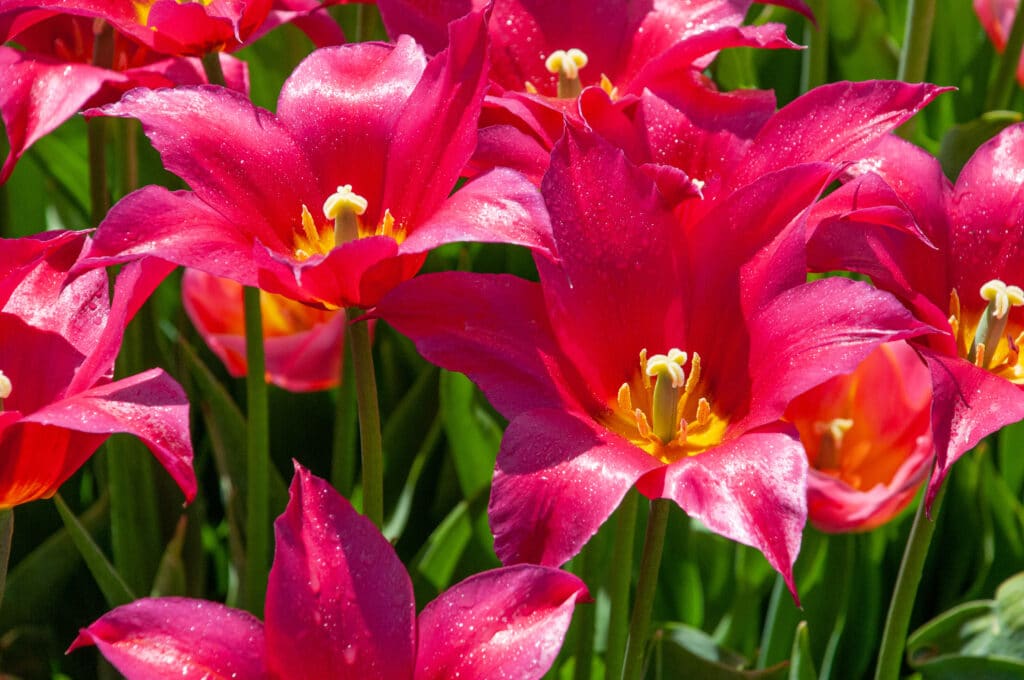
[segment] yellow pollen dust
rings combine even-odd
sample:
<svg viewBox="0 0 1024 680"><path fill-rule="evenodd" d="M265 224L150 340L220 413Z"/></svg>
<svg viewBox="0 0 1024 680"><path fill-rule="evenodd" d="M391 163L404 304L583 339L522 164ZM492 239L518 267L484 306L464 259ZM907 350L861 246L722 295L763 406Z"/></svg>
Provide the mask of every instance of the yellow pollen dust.
<svg viewBox="0 0 1024 680"><path fill-rule="evenodd" d="M695 455L720 442L726 426L726 421L714 413L710 401L701 394L701 357L696 352L690 357L683 351L674 348L666 354L653 355L648 359L646 350L641 351L639 371L633 380L622 384L617 393L612 415L608 421L609 426L652 455L665 462L671 462L688 455ZM689 373L683 370L689 360Z"/></svg>
<svg viewBox="0 0 1024 680"><path fill-rule="evenodd" d="M545 67L550 73L558 75L558 98L572 98L578 96L583 89L579 80L579 70L587 65L589 58L581 49L573 48L568 50L557 50L549 55L545 61Z"/></svg>
<svg viewBox="0 0 1024 680"><path fill-rule="evenodd" d="M979 367L1017 384L1024 384L1024 369L1020 349L1024 342L1024 327L1018 322L1011 331L1009 324L1010 310L1024 306L1024 289L1015 285L1009 285L998 279L991 279L980 288L979 295L987 304L979 319L965 318L959 296L956 290L951 291L949 323L958 348L959 354Z"/></svg>
<svg viewBox="0 0 1024 680"><path fill-rule="evenodd" d="M353 191L352 185L342 185L326 199L321 210L327 224L318 225L306 205L302 205L301 222L302 232L294 236L295 247L294 252L297 259L304 260L314 255L324 255L340 244L371 236L386 236L400 243L405 239L405 230L397 225L389 209L385 209L379 224L372 227L365 224L361 218L367 211L369 205L367 199Z"/></svg>

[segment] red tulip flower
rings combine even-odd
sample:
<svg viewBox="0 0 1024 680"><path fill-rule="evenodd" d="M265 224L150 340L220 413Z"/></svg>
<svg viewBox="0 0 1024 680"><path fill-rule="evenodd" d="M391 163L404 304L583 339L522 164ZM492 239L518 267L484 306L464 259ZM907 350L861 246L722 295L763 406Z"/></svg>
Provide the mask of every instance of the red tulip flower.
<svg viewBox="0 0 1024 680"><path fill-rule="evenodd" d="M1019 0L973 0L973 7L981 24L998 53L1002 54L1006 48L1011 30L1019 7ZM1024 58L1018 61L1017 76L1018 82L1024 85Z"/></svg>
<svg viewBox="0 0 1024 680"><path fill-rule="evenodd" d="M1024 205L1019 198L1024 162L1024 124L1009 127L977 149L953 185L945 178L937 160L919 148L892 137L877 149L875 156L854 169L859 176L830 196L820 207L810 253L812 267L823 270L845 269L870 275L876 285L899 296L918 318L942 332L915 341L931 372L934 394L931 416L937 460L928 491L932 499L952 464L985 436L1024 417L1024 290Z"/></svg>
<svg viewBox="0 0 1024 680"><path fill-rule="evenodd" d="M66 233L4 242L1 274L0 349L0 507L10 507L52 495L112 433L132 433L144 442L191 500L197 491L189 435L188 403L180 386L162 370L154 369L115 381L110 380L126 322L167 271L165 266L148 261L131 264L120 274L115 285L113 303L109 302L107 272L98 269L69 280L67 274L82 246L83 235Z"/></svg>
<svg viewBox="0 0 1024 680"><path fill-rule="evenodd" d="M509 567L477 574L448 589L416 615L411 580L387 539L328 484L297 465L287 509L275 522L276 552L269 579L264 623L247 613L210 602L180 598L145 599L117 608L83 630L70 649L94 643L109 661L130 680L196 679L212 677L290 680L339 677L371 680L464 678L468 680L505 677L529 680L543 676L557 655L576 603L589 598L585 585L574 575L549 568L530 566Z"/></svg>
<svg viewBox="0 0 1024 680"><path fill-rule="evenodd" d="M830 164L808 163L772 173L724 198L703 220L681 223L650 177L595 134L570 130L556 148L542 188L551 217L559 261L535 255L541 282L467 273L435 273L408 282L383 299L375 312L413 340L427 360L471 376L509 422L498 457L489 510L496 551L504 563L561 564L577 553L634 485L649 498L670 498L716 533L760 549L792 587L792 569L806 515L807 457L791 429L779 422L790 399L837 374L850 371L879 343L925 331L894 299L857 282L837 278L805 284L803 215L835 173Z"/></svg>
<svg viewBox="0 0 1024 680"><path fill-rule="evenodd" d="M451 193L475 145L477 120L486 77L486 36L482 14L474 14L452 25L451 47L428 62L420 47L406 37L394 45L366 43L319 50L302 62L283 87L276 116L221 88L186 88L158 91L135 91L97 113L138 118L168 168L189 183L193 191L172 192L156 186L142 188L116 204L97 231L90 256L93 262L104 264L150 255L323 307L371 306L389 289L417 272L429 249L460 239L508 242L534 247L550 247L550 229L541 200L533 186L512 171L496 169Z"/></svg>
<svg viewBox="0 0 1024 680"><path fill-rule="evenodd" d="M345 316L338 311L327 311L303 304L282 296L260 291L267 381L290 391L308 391L328 389L338 384L340 377ZM209 347L222 360L231 376L240 377L247 375L247 369L242 286L233 280L213 276L197 270L187 269L182 280L182 295L185 311Z"/></svg>
<svg viewBox="0 0 1024 680"><path fill-rule="evenodd" d="M927 368L915 351L904 341L879 346L852 373L837 376L797 397L787 407L785 417L797 427L810 464L808 483L808 519L819 529L833 533L872 529L888 521L910 503L927 475L933 455L930 423L931 381Z"/></svg>

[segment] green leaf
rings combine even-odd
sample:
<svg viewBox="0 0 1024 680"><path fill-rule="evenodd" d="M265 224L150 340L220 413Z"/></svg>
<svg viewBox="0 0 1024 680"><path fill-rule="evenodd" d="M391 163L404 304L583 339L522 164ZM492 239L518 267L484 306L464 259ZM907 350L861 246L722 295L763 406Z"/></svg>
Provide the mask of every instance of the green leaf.
<svg viewBox="0 0 1024 680"><path fill-rule="evenodd" d="M128 603L136 599L129 586L106 557L76 516L72 513L59 494L53 496L56 506L73 541L101 590L108 605L112 608Z"/></svg>
<svg viewBox="0 0 1024 680"><path fill-rule="evenodd" d="M462 374L442 371L439 385L441 410L446 437L452 452L452 459L465 497L472 497L488 486L492 477L497 453L501 440L502 432L496 421L477 401L477 389L471 381Z"/></svg>
<svg viewBox="0 0 1024 680"><path fill-rule="evenodd" d="M948 128L942 139L938 156L945 174L955 180L963 167L979 146L1009 125L1021 121L1024 117L1019 111L993 111L982 114L980 118Z"/></svg>
<svg viewBox="0 0 1024 680"><path fill-rule="evenodd" d="M655 677L666 679L684 677L699 678L703 680L781 680L788 677L785 663L761 670L750 670L746 659L717 645L713 639L702 631L682 624L666 624L655 636L654 655Z"/></svg>
<svg viewBox="0 0 1024 680"><path fill-rule="evenodd" d="M150 595L151 597L172 596L184 596L186 592L185 568L182 554L186 536L187 518L182 516L170 541L165 549L159 565Z"/></svg>

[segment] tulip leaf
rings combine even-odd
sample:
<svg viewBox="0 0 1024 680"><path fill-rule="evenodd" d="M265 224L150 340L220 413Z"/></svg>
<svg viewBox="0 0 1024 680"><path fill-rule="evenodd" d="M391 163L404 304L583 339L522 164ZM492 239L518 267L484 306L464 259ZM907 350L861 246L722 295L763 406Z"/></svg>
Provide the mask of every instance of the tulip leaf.
<svg viewBox="0 0 1024 680"><path fill-rule="evenodd" d="M748 660L719 646L710 636L698 629L681 624L666 624L655 636L653 660L654 677L661 678L693 677L705 680L781 680L788 677L786 662L762 670L751 670L746 668Z"/></svg>
<svg viewBox="0 0 1024 680"><path fill-rule="evenodd" d="M943 170L948 177L955 179L963 167L981 144L990 139L1007 126L1021 121L1024 117L1020 112L1010 111L991 111L983 114L977 119L950 127L943 136L938 154Z"/></svg>
<svg viewBox="0 0 1024 680"><path fill-rule="evenodd" d="M67 530L102 592L109 607L113 608L130 602L136 599L129 586L110 562L79 520L65 503L58 493L54 498L55 503Z"/></svg>
<svg viewBox="0 0 1024 680"><path fill-rule="evenodd" d="M89 170L84 143L85 139L83 120L72 120L54 133L44 136L32 145L30 152L32 156L43 169L44 174L52 178L60 188L62 194L68 198L74 210L84 218L89 212L87 208L90 204L89 189ZM81 127L82 133L74 134Z"/></svg>
<svg viewBox="0 0 1024 680"><path fill-rule="evenodd" d="M477 401L478 393L474 384L462 374L443 371L440 380L440 406L444 424L445 434L452 452L452 459L463 493L468 497L474 496L489 485L493 473L496 457L502 434L501 429L494 419Z"/></svg>
<svg viewBox="0 0 1024 680"><path fill-rule="evenodd" d="M182 554L186 536L187 518L182 516L179 521L172 537L165 549L158 568L150 595L151 597L174 596L184 596L186 589L185 568Z"/></svg>
<svg viewBox="0 0 1024 680"><path fill-rule="evenodd" d="M789 669L788 680L817 680L817 677L810 648L810 641L807 623L802 620L797 627Z"/></svg>
<svg viewBox="0 0 1024 680"><path fill-rule="evenodd" d="M412 507L414 493L426 463L439 440L441 427L439 419L435 418L409 469L405 484L391 514L382 531L385 537L393 543L400 537L408 522Z"/></svg>
<svg viewBox="0 0 1024 680"><path fill-rule="evenodd" d="M1024 456L1019 455L1024 449L1024 421L1002 428L998 434L997 439L997 458L999 462L999 469L1002 477L1013 494L1018 497L1024 487Z"/></svg>

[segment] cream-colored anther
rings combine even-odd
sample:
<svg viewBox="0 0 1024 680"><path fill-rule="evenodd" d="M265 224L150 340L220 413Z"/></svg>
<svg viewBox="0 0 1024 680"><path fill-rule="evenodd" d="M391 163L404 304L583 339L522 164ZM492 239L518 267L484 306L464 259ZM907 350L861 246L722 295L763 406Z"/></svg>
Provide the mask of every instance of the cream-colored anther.
<svg viewBox="0 0 1024 680"><path fill-rule="evenodd" d="M363 197L352 190L352 184L337 187L337 191L327 198L323 206L323 211L326 218L333 220L337 218L342 212L347 210L356 215L360 215L364 214L368 206L368 201Z"/></svg>
<svg viewBox="0 0 1024 680"><path fill-rule="evenodd" d="M982 298L992 304L994 318L1004 318L1012 307L1024 305L1024 290L1014 285L1008 285L996 278L982 285L980 292Z"/></svg>
<svg viewBox="0 0 1024 680"><path fill-rule="evenodd" d="M671 386L676 389L682 388L686 382L686 377L682 367L687 362L688 354L673 347L667 355L658 354L651 357L646 361L645 374L651 377L656 377L666 374L671 377Z"/></svg>
<svg viewBox="0 0 1024 680"><path fill-rule="evenodd" d="M11 395L13 386L9 378L0 370L0 401L7 399Z"/></svg>

